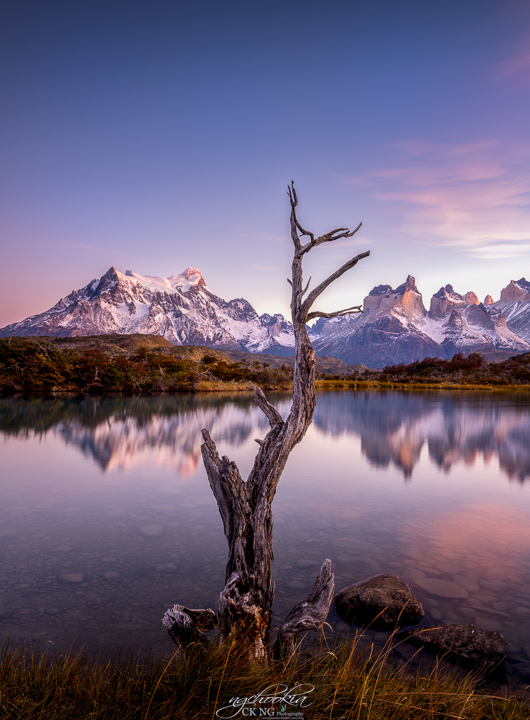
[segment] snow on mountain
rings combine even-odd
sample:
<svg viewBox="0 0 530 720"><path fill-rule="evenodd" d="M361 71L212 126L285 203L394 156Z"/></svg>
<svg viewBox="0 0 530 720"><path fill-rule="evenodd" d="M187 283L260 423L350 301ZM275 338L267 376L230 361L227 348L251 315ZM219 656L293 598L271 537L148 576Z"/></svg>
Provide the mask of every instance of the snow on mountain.
<svg viewBox="0 0 530 720"><path fill-rule="evenodd" d="M364 364L370 367L381 367L398 362L411 362L420 357L438 354L439 346L423 329L424 318L426 314L421 295L416 287L414 278L409 275L405 283L394 290L389 285L380 285L373 289L364 301L362 314L340 318L331 326L325 321L313 327L311 334L315 351L319 354L328 355L339 358L350 364Z"/></svg>
<svg viewBox="0 0 530 720"><path fill-rule="evenodd" d="M283 316L265 314L260 317L245 299L223 300L208 289L200 270L190 267L183 273L166 278L139 274L130 270L122 273L111 267L102 277L73 292L47 311L0 329L0 336L54 336L63 337L119 333L158 334L176 345L196 345L281 355L293 355L294 341L292 326ZM428 356L449 358L458 352L480 352L488 358L530 351L530 283L523 279L510 282L497 303L489 296L481 304L474 292L459 295L451 285L445 285L432 297L428 313L414 279L410 274L404 283L395 289L388 285L377 285L364 300L362 314L318 320L309 331L317 355L333 356L350 364L362 364L374 368L400 363L409 363Z"/></svg>
<svg viewBox="0 0 530 720"><path fill-rule="evenodd" d="M317 354L331 355L351 364L361 363L371 367L381 367L402 362L407 363L429 356L449 358L458 352L481 352L486 356L502 350L510 354L530 351L530 283L518 281L514 290L507 296L514 299L504 301L514 316L526 322L527 339L509 323L500 303L485 305L479 302L475 293L469 292L462 296L454 291L451 285L444 286L432 297L429 312L426 311L413 277L409 276L404 284L394 290L388 285L376 286L364 300L362 315L319 321L310 331Z"/></svg>
<svg viewBox="0 0 530 720"><path fill-rule="evenodd" d="M39 336L53 336L64 337L116 333L121 334L137 333L162 335L175 345L189 344L220 348L241 349L253 352L273 351L291 355L294 342L291 326L279 315L271 326L269 315L263 321L249 303L243 299L224 301L209 290L200 271L190 266L184 273L166 278L154 276L143 276L131 270L122 273L111 267L101 278L92 280L87 286L68 295L47 311L1 329L0 335Z"/></svg>
<svg viewBox="0 0 530 720"><path fill-rule="evenodd" d="M524 340L530 343L530 283L524 277L517 281L511 281L508 286L501 291L501 296L499 301L492 304L492 307L504 315L508 328Z"/></svg>

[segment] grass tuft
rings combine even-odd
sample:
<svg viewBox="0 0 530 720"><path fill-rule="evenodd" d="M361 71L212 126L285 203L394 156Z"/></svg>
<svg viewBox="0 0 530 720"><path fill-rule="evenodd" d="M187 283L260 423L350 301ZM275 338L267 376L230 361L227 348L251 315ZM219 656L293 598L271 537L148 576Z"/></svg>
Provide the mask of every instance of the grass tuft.
<svg viewBox="0 0 530 720"><path fill-rule="evenodd" d="M9 720L215 720L217 710L234 702L234 698L248 698L269 688L267 694L279 696L298 685L305 685L308 707L286 706L286 712L302 712L307 720L513 720L529 720L530 708L520 701L483 694L477 690L472 676L461 677L438 666L428 672L412 671L407 665L397 668L388 660L394 638L380 651L360 649L361 631L350 640L329 648L323 638L310 652L300 652L287 664L272 661L268 666L250 663L241 638L221 646L214 640L206 651L192 647L186 657L176 654L169 658L146 660L118 657L112 662L99 661L79 652L52 657L44 652L30 652L4 645L0 658L0 718ZM223 716L228 718L238 707L234 705ZM245 705L233 717L251 716L240 711Z"/></svg>

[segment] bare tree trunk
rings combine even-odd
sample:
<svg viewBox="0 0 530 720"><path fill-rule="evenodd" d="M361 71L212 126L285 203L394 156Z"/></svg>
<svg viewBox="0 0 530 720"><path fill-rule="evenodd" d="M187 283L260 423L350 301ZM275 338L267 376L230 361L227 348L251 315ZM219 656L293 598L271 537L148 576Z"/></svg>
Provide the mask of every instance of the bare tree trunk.
<svg viewBox="0 0 530 720"><path fill-rule="evenodd" d="M289 416L284 420L279 413L266 399L260 387L255 389L254 400L267 416L271 428L260 445L253 467L246 482L242 479L236 464L225 456L220 458L215 445L206 429L202 431L204 442L201 448L206 472L222 518L229 549L224 588L220 595L218 618L221 640L226 639L236 627L244 632L250 643L253 658L267 658L270 652L270 635L274 586L272 579L272 503L279 480L293 447L302 440L312 420L316 400L315 393L316 364L314 352L307 331L307 321L320 316L333 317L362 311L358 306L332 313L309 312L313 303L331 283L370 254L366 252L353 258L319 285L304 299L310 284L303 287L302 261L305 254L318 245L354 235L361 225L352 232L345 228L340 228L317 238L299 224L296 216L297 198L293 183L288 189L291 207L290 224L294 250L290 283L292 287L291 309L295 340L295 361L292 404ZM325 620L333 592L333 577L327 564L306 603L307 607L319 605L319 612L303 620L299 605L288 615L289 619L297 609L296 619L300 629L320 626ZM327 605L323 619L324 607L313 594L320 588ZM301 243L303 236L310 238L306 244ZM186 637L191 635L187 624ZM172 639L179 629L175 626Z"/></svg>

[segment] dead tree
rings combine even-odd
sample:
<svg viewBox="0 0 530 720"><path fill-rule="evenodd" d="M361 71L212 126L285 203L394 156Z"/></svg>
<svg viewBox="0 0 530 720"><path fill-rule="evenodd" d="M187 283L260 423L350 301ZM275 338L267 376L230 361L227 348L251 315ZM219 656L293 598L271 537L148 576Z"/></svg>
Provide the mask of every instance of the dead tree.
<svg viewBox="0 0 530 720"><path fill-rule="evenodd" d="M274 584L272 580L272 503L279 480L293 447L302 440L312 420L316 401L315 388L316 371L315 354L308 335L307 322L318 317L330 318L361 312L361 306L356 306L330 313L311 310L315 302L329 285L370 254L364 252L353 257L314 289L308 293L311 277L304 287L302 268L303 257L318 245L354 236L362 224L352 231L342 227L318 237L301 226L295 213L299 202L292 182L288 192L291 208L290 225L294 251L290 284L292 288L291 308L295 342L295 359L292 406L289 416L284 420L276 408L268 402L262 390L255 387L254 400L269 419L270 430L262 441L247 481L243 480L236 465L225 456L220 457L207 429L203 429L202 455L209 482L218 505L229 547L225 586L221 593L217 617L221 640L228 638L236 627L244 632L253 658L267 658L270 651L270 637ZM291 649L296 635L302 630L321 627L327 616L333 593L334 584L329 561L325 561L310 596L291 611L281 629L280 640ZM171 623L171 608L164 617L164 624L175 641L179 626ZM194 635L187 620L179 625L186 626L186 639ZM174 606L178 616L184 610L182 606Z"/></svg>

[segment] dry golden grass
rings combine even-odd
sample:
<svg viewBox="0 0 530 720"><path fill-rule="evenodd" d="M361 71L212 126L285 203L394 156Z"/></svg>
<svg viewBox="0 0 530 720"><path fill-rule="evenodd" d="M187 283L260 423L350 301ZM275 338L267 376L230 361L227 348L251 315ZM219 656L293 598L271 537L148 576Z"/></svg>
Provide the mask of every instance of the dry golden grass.
<svg viewBox="0 0 530 720"><path fill-rule="evenodd" d="M299 653L286 664L278 661L266 666L249 663L241 638L220 647L214 642L204 654L193 647L186 658L175 655L164 660L141 662L130 659L101 662L82 654L64 655L56 658L4 647L0 664L0 718L11 720L213 720L217 717L239 717L252 716L247 709L254 707L257 718L261 707L281 708L278 704L253 705L242 700L264 691L279 698L287 690L304 683L305 707L284 705L286 711L304 713L305 720L502 720L527 720L530 716L529 706L515 700L477 693L472 676L460 678L437 667L427 673L414 672L406 666L396 669L389 661L392 638L382 651L362 652L359 647L360 631L353 639L332 648L326 646L324 641L310 653Z"/></svg>

